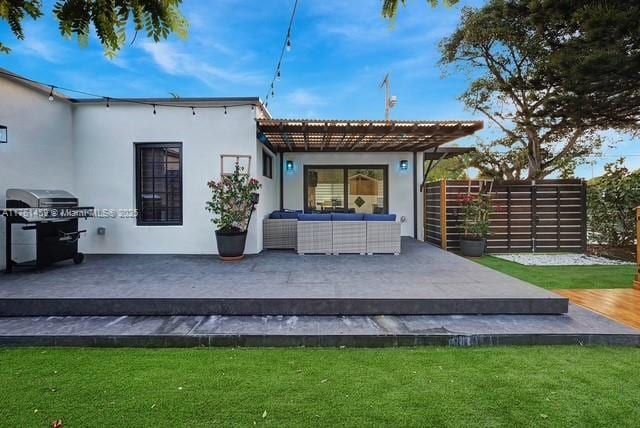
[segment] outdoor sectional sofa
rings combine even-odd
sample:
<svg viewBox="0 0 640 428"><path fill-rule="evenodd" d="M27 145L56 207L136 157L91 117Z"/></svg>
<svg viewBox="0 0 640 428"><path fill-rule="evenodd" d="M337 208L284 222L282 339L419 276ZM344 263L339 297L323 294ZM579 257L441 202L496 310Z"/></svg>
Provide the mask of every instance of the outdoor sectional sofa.
<svg viewBox="0 0 640 428"><path fill-rule="evenodd" d="M364 214L342 213L320 214L306 214L298 212L276 211L264 220L264 249L295 249L300 254L342 254L346 253L365 254L384 253L399 254L401 250L401 233L400 222L397 223L395 214Z"/></svg>

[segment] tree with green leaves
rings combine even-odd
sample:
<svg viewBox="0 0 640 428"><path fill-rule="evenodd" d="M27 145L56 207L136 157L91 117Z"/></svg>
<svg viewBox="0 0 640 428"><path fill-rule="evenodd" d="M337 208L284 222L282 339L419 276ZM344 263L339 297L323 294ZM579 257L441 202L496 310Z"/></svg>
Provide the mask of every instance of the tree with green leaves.
<svg viewBox="0 0 640 428"><path fill-rule="evenodd" d="M473 166L490 168L493 161L504 162L507 158L515 169L526 154L528 179L541 179L553 173L569 176L574 168L602 145L600 131L611 129L635 132L640 126L640 35L637 24L640 19L640 6L623 1L567 0L492 0L480 9L463 8L461 22L455 32L442 42L442 63L467 73L472 83L460 98L468 108L484 115L503 132L504 136L487 146L492 149L503 146L499 156L488 150L479 150Z"/></svg>
<svg viewBox="0 0 640 428"><path fill-rule="evenodd" d="M394 19L397 15L400 4L406 7L407 0L383 0L382 13L382 17L389 19ZM453 6L459 2L459 0L443 0L442 3L447 6ZM439 0L427 0L425 1L433 7L437 7L440 2Z"/></svg>
<svg viewBox="0 0 640 428"><path fill-rule="evenodd" d="M139 32L144 31L148 37L157 42L174 33L181 37L187 37L188 23L179 10L182 0L59 0L54 4L53 13L59 22L59 29L62 36L69 38L76 36L81 44L87 44L92 29L94 29L108 57L114 57L126 42L126 31L131 22L133 26L133 40ZM43 16L42 0L0 0L0 20L6 21L15 37L20 40L24 39L23 23L26 18L38 19ZM11 49L0 41L0 52L9 53Z"/></svg>
<svg viewBox="0 0 640 428"><path fill-rule="evenodd" d="M636 237L636 220L635 209L640 203L640 171L631 171L624 166L624 159L620 158L617 162L605 165L605 174L589 182L587 210L591 239L598 243L616 247L633 245Z"/></svg>
<svg viewBox="0 0 640 428"><path fill-rule="evenodd" d="M467 180L470 178L467 171L470 165L471 154L463 154L447 159L443 159L433 166L429 173L428 181L434 181L446 179L447 180ZM425 168L427 167L429 162L425 162Z"/></svg>
<svg viewBox="0 0 640 428"><path fill-rule="evenodd" d="M519 180L523 179L527 169L528 161L526 150L521 147L518 141L508 136L501 138L487 143L481 140L476 144L476 151L470 154L469 164L479 170L479 178L485 179L504 180Z"/></svg>

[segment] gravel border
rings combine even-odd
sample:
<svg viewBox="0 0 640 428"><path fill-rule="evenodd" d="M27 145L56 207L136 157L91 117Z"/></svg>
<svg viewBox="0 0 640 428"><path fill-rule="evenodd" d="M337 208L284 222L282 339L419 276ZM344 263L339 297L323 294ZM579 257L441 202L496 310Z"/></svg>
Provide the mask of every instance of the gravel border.
<svg viewBox="0 0 640 428"><path fill-rule="evenodd" d="M633 265L634 263L602 257L582 254L542 254L544 253L530 254L493 254L494 257L524 265L531 266L569 266L573 265L588 266L605 265L609 266L614 265Z"/></svg>

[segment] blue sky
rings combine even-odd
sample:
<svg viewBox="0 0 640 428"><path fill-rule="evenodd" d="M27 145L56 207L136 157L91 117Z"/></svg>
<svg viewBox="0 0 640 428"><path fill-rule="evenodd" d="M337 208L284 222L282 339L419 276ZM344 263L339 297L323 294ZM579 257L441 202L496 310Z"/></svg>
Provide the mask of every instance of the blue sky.
<svg viewBox="0 0 640 428"><path fill-rule="evenodd" d="M276 97L268 103L273 117L380 119L384 118L384 91L378 87L385 73L390 73L392 91L398 98L398 104L391 114L394 119L483 119L480 115L467 111L457 99L468 83L464 75L453 73L444 74L438 65L440 40L453 31L458 21L461 7L468 4L479 5L482 1L464 1L456 7L430 9L423 0L410 1L393 26L380 17L380 0L301 0L292 31L292 51L285 54L282 67L282 78L276 85ZM45 17L25 24L26 41L20 42L15 40L5 23L0 23L0 39L14 50L10 55L0 55L0 66L38 81L113 97L167 97L174 93L182 97L199 96L265 96L280 52L294 0L185 0L182 11L190 22L189 36L185 41L174 37L158 44L139 36L113 60L106 58L97 40L93 37L87 47L80 47L77 41L60 38L52 13L53 1L45 0ZM604 148L604 158L598 158L594 167L584 166L578 170L579 175L589 178L600 173L604 163L626 153L629 167L640 168L640 152L630 138L624 138L614 149ZM494 132L485 120L486 130L479 134L488 137ZM474 137L459 141L460 146L474 144Z"/></svg>

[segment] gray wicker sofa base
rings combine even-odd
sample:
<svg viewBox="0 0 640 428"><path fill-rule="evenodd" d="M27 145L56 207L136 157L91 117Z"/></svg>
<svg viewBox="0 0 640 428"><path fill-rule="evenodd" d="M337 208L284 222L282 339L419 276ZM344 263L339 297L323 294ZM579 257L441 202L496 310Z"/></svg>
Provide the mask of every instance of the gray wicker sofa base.
<svg viewBox="0 0 640 428"><path fill-rule="evenodd" d="M263 225L263 249L297 249L297 219L277 219L265 218Z"/></svg>
<svg viewBox="0 0 640 428"><path fill-rule="evenodd" d="M265 218L263 225L263 249L294 249L300 254L374 254L378 253L399 254L401 250L401 224L395 220L395 216L383 216L393 219L382 221L352 220L342 214L334 215L327 218L330 214L319 215L323 220L315 220L313 215L302 214L303 221L296 218Z"/></svg>
<svg viewBox="0 0 640 428"><path fill-rule="evenodd" d="M401 251L401 236L400 223L393 221L298 221L297 226L298 231L297 242L297 254L343 254L347 253L364 254L378 254L385 253L398 255Z"/></svg>

